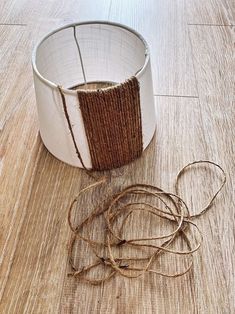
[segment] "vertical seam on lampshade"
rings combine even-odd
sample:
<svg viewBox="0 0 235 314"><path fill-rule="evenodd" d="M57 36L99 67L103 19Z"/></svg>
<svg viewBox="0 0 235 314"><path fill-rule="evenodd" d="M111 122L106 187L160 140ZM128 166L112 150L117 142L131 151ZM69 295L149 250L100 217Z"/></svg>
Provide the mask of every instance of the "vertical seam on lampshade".
<svg viewBox="0 0 235 314"><path fill-rule="evenodd" d="M140 90L139 83L136 77L132 77L125 82L104 90L77 90L77 94L86 134L91 157L92 167L95 170L104 170L116 168L128 163L137 158L141 155L143 150L142 127L140 101Z"/></svg>

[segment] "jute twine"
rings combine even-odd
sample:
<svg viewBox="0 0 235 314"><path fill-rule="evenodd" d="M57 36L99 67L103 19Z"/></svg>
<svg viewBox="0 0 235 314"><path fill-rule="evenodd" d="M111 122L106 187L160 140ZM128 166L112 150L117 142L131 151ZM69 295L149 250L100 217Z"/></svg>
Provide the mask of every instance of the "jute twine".
<svg viewBox="0 0 235 314"><path fill-rule="evenodd" d="M140 103L139 84L136 77L132 77L123 83L105 89L91 90L77 90L77 95L88 142L92 165L93 170L107 170L117 168L134 160L140 156L143 150L141 114Z"/></svg>
<svg viewBox="0 0 235 314"><path fill-rule="evenodd" d="M73 235L68 248L69 263L72 270L68 275L91 284L96 285L103 284L115 276L118 275L129 278L136 278L142 276L146 273L150 273L173 278L186 274L193 267L193 254L200 248L202 241L202 234L194 220L204 214L209 210L215 199L225 184L226 180L226 175L222 167L212 161L204 160L195 161L182 168L176 177L174 193L167 192L156 186L145 184L134 184L119 190L119 192L105 196L103 201L95 207L87 217L80 223L76 226L72 221L74 216L74 210L75 206L79 201L81 196L93 189L101 185L108 185L109 177L98 177L85 167L76 144L63 93L60 87L58 87L62 101L65 115L77 155L86 172L95 182L81 190L71 203L68 212L68 223ZM221 185L205 207L195 214L191 214L189 208L184 200L180 197L179 182L181 177L193 166L203 164L211 165L220 170L222 175ZM128 228L127 223L130 216L135 214L140 211L153 215L162 219L175 227L174 231L165 234L140 238L128 238L123 237L125 228ZM159 259L160 255L169 254L184 256L187 260L187 264L184 270L172 273L167 273L155 270L153 266ZM75 262L74 253L74 247L78 241L84 241L89 247L96 257L96 261L79 269ZM84 236L83 231L84 227L89 226L98 217L102 217L106 225L103 230L104 240L95 240L88 236ZM115 256L115 249L125 249L125 247L131 247L152 250L145 256L137 256L129 257L119 254ZM108 274L101 278L93 278L89 277L89 271L101 265L108 269ZM172 249L172 245L179 238L186 244L187 250ZM191 240L188 233L194 229L196 232L196 242ZM156 205L143 199L143 197L147 197L157 201L162 207ZM115 227L116 223L122 217L120 228ZM155 244L152 240L162 240L161 244ZM139 198L139 201L132 201L132 196ZM106 253L101 256L101 251Z"/></svg>

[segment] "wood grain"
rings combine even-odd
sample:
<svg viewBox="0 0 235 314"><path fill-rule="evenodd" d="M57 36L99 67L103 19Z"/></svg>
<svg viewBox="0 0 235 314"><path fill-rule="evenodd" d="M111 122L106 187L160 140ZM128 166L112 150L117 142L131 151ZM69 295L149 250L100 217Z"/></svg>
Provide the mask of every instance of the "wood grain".
<svg viewBox="0 0 235 314"><path fill-rule="evenodd" d="M109 18L112 21L123 23L139 31L146 39L150 47L154 86L154 93L160 95L174 95L197 96L196 86L193 71L190 47L188 39L186 13L186 0L170 1L172 0L160 1L150 0L146 1L142 0L135 1L135 0L128 1L122 0L112 2Z"/></svg>
<svg viewBox="0 0 235 314"><path fill-rule="evenodd" d="M111 1L20 1L9 0L0 2L0 22L27 25L0 25L0 120L1 124L0 137L0 222L0 313L142 313L172 314L181 313L235 313L234 248L234 188L235 166L234 127L235 123L234 102L234 27L200 26L190 24L201 23L232 24L234 11L231 0L208 0L201 2L194 0L186 1ZM77 193L91 182L84 171L69 166L55 159L43 146L39 134L30 62L30 56L34 43L49 30L70 21L89 19L108 19L125 23L137 29L147 38L151 46L154 79L157 125L155 137L141 158L131 164L111 172L116 176L110 187L113 192L132 183L143 182L157 185L172 191L177 172L188 162L201 159L210 159L222 165L227 173L228 180L225 188L208 213L197 221L204 235L203 247L195 256L194 269L184 277L173 279L147 275L138 281L117 277L102 287L92 287L68 277L67 244L71 236L66 219L68 204ZM199 210L206 202L218 185L221 177L212 170L201 167L194 169L183 177L181 183L181 195L188 201L193 211ZM166 224L145 215L130 221L131 233L163 232L168 228ZM81 220L107 191L105 185L84 196L77 205L76 221ZM155 268L169 271L179 269L184 266L184 261L167 254ZM94 259L87 247L78 243L76 254L80 264ZM90 233L93 238L99 236L100 221L95 221ZM103 275L103 268L98 273Z"/></svg>
<svg viewBox="0 0 235 314"><path fill-rule="evenodd" d="M230 248L234 247L234 215L231 210L234 206L234 199L235 183L234 179L235 171L235 165L234 161L235 151L235 147L233 138L234 134L235 116L234 110L235 100L235 88L234 73L235 69L234 58L234 44L235 38L234 31L235 27L227 27L205 28L201 26L190 26L190 35L195 67L195 72L198 79L198 92L200 96L200 103L203 110L202 123L207 133L208 154L212 155L218 162L226 167L228 178L223 203L223 213L216 211L218 230L222 232L220 241L220 253L225 266L223 274L227 287L228 302L230 301L231 310L234 308L234 302L235 282L233 273L235 265L234 250ZM202 43L198 46L198 42Z"/></svg>
<svg viewBox="0 0 235 314"><path fill-rule="evenodd" d="M0 26L1 38L0 36L1 50L1 63L0 72L1 78L0 85L1 93L0 116L0 128L2 131L6 123L10 118L12 114L16 111L21 99L25 96L26 91L23 87L25 84L25 77L26 73L25 68L26 64L25 51L24 47L26 44L26 32L25 27L15 26ZM18 80L15 80L17 76Z"/></svg>
<svg viewBox="0 0 235 314"><path fill-rule="evenodd" d="M0 6L0 10L1 14L0 19L0 23L11 23L15 24L17 23L28 24L32 23L37 22L38 19L60 19L64 21L64 24L69 23L75 21L101 19L107 19L111 1L109 0L100 0L94 3L94 1L90 0L81 0L59 1L55 0L51 1L43 0L12 0L8 1L1 1Z"/></svg>
<svg viewBox="0 0 235 314"><path fill-rule="evenodd" d="M195 0L187 0L188 16L188 24L201 24L214 26L221 25L235 25L235 2L232 0L209 0L205 1Z"/></svg>

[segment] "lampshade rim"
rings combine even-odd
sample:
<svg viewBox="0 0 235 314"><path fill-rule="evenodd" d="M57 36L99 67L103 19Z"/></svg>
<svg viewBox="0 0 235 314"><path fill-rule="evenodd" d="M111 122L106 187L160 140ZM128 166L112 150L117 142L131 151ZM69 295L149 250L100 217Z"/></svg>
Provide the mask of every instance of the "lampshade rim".
<svg viewBox="0 0 235 314"><path fill-rule="evenodd" d="M42 82L51 87L55 89L59 86L58 85L47 79L40 73L37 67L36 62L36 57L37 51L41 44L48 38L54 34L60 31L71 27L84 25L95 24L109 25L118 27L126 30L132 33L136 36L141 40L145 47L145 61L142 67L141 68L134 76L138 79L143 75L148 64L150 58L149 53L149 48L147 43L143 36L133 29L128 26L118 23L108 21L100 20L96 20L98 21L92 20L94 21L86 21L75 23L71 23L63 26L52 31L43 37L35 46L33 50L32 57L32 63L33 71ZM61 88L65 94L75 95L76 94L76 90L72 90L64 87L62 86ZM104 90L109 89L114 87L104 87L106 88L101 88L101 90ZM120 84L124 83L124 81L114 86L116 87ZM130 78L131 77L127 77L126 80Z"/></svg>

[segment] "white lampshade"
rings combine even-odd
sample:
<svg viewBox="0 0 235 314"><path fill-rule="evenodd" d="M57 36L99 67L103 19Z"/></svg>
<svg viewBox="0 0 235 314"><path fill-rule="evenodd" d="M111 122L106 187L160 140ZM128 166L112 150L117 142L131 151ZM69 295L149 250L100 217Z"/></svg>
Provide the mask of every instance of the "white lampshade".
<svg viewBox="0 0 235 314"><path fill-rule="evenodd" d="M148 46L142 36L133 30L120 24L96 21L68 25L54 31L44 37L34 49L32 60L37 105L40 125L40 133L43 141L48 150L57 158L73 166L82 167L76 154L70 132L67 125L61 101L58 85L62 86L62 90L65 97L76 143L85 165L88 169L92 168L91 158L87 139L76 91L70 88L84 83L84 73L86 82L98 81L103 82L123 83L134 75L139 82L143 149L147 147L153 136L155 129L155 114L150 59ZM78 43L81 55L79 56L77 43Z"/></svg>

